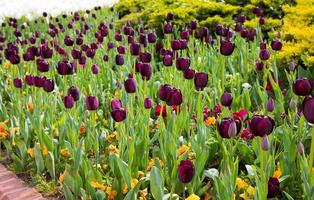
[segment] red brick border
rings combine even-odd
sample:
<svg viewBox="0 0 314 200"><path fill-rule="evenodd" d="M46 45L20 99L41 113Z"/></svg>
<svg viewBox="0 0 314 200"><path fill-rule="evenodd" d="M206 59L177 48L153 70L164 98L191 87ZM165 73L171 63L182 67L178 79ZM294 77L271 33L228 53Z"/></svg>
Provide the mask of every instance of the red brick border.
<svg viewBox="0 0 314 200"><path fill-rule="evenodd" d="M2 165L0 163L0 200L46 200L46 199L42 197L43 196L34 189L26 186L25 185L22 180L21 180L12 172L8 170Z"/></svg>

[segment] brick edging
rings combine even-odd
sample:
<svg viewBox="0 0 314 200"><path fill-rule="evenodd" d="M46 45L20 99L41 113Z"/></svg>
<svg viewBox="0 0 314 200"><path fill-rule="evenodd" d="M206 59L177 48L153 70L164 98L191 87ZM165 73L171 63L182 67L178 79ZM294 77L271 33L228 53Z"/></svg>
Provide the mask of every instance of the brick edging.
<svg viewBox="0 0 314 200"><path fill-rule="evenodd" d="M0 165L0 200L45 200L47 199L43 198L41 194L37 192L34 188L32 188L25 186L24 182L20 179L12 172L8 170L1 164Z"/></svg>

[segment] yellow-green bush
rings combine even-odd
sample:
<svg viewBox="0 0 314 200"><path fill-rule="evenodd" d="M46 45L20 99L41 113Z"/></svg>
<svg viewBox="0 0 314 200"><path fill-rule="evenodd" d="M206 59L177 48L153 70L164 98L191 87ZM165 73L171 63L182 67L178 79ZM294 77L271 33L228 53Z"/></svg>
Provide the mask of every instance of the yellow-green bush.
<svg viewBox="0 0 314 200"><path fill-rule="evenodd" d="M279 54L279 58L285 62L289 62L292 58L297 61L301 61L305 66L310 67L314 67L314 4L314 0L297 0L297 4L294 6L282 6L285 13L284 21L284 25L281 32L283 40L285 41L282 50Z"/></svg>

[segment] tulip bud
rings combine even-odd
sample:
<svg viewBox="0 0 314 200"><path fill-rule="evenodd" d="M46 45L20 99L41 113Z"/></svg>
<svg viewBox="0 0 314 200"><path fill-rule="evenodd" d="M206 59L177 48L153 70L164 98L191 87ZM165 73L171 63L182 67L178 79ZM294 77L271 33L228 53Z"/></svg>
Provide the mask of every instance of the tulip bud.
<svg viewBox="0 0 314 200"><path fill-rule="evenodd" d="M124 83L125 88L127 93L135 93L136 91L137 83L135 79L134 79L132 74L129 74L128 78Z"/></svg>
<svg viewBox="0 0 314 200"><path fill-rule="evenodd" d="M294 71L296 67L296 65L293 59L292 58L289 64L289 69L290 71Z"/></svg>
<svg viewBox="0 0 314 200"><path fill-rule="evenodd" d="M123 65L124 63L124 58L123 54L117 54L115 60L116 58L116 64L119 65Z"/></svg>
<svg viewBox="0 0 314 200"><path fill-rule="evenodd" d="M114 121L119 122L120 122L126 119L127 114L125 109L123 108L118 108L120 109L116 109L111 111L111 115L114 120Z"/></svg>
<svg viewBox="0 0 314 200"><path fill-rule="evenodd" d="M66 108L72 108L74 105L74 100L72 96L65 96L64 100L64 104Z"/></svg>
<svg viewBox="0 0 314 200"><path fill-rule="evenodd" d="M52 92L54 89L54 81L50 79L49 79L47 80L46 80L43 86L43 89L47 92Z"/></svg>
<svg viewBox="0 0 314 200"><path fill-rule="evenodd" d="M305 152L303 143L300 141L297 143L297 148L298 152L302 155L304 155Z"/></svg>
<svg viewBox="0 0 314 200"><path fill-rule="evenodd" d="M267 102L266 104L266 108L268 112L272 112L274 109L275 105L274 100L270 97Z"/></svg>
<svg viewBox="0 0 314 200"><path fill-rule="evenodd" d="M97 110L99 106L99 104L98 97L96 96L89 96L87 97L86 98L86 106L87 110L94 111L92 110Z"/></svg>
<svg viewBox="0 0 314 200"><path fill-rule="evenodd" d="M68 90L67 94L73 97L74 101L78 101L80 97L80 90L77 88L73 86L71 86Z"/></svg>
<svg viewBox="0 0 314 200"><path fill-rule="evenodd" d="M299 96L306 96L311 94L313 87L313 82L309 80L306 78L300 78L298 79L294 82L292 86L293 90L294 93Z"/></svg>
<svg viewBox="0 0 314 200"><path fill-rule="evenodd" d="M273 40L271 43L271 46L273 50L277 51L281 50L283 45L281 44L283 43L277 40Z"/></svg>
<svg viewBox="0 0 314 200"><path fill-rule="evenodd" d="M270 52L266 49L262 49L259 54L260 59L263 60L268 60L270 57Z"/></svg>
<svg viewBox="0 0 314 200"><path fill-rule="evenodd" d="M220 53L225 56L228 56L232 54L234 50L235 46L235 44L228 40L224 40L221 42L220 49Z"/></svg>
<svg viewBox="0 0 314 200"><path fill-rule="evenodd" d="M146 109L150 109L152 106L152 100L151 99L147 97L147 98L144 99L144 106Z"/></svg>
<svg viewBox="0 0 314 200"><path fill-rule="evenodd" d="M249 123L249 127L252 133L256 136L264 137L262 136L267 135L268 135L273 131L275 124L274 120L271 118L267 116L259 115L254 115L251 119Z"/></svg>
<svg viewBox="0 0 314 200"><path fill-rule="evenodd" d="M182 160L179 165L178 168L178 176L179 180L183 183L187 183L191 181L192 180L195 173L195 168L193 163L189 160Z"/></svg>
<svg viewBox="0 0 314 200"><path fill-rule="evenodd" d="M228 92L224 92L221 97L221 103L223 106L230 107L232 103L233 99L232 95Z"/></svg>
<svg viewBox="0 0 314 200"><path fill-rule="evenodd" d="M170 55L164 55L163 58L163 64L166 66L172 66L173 62L172 56Z"/></svg>
<svg viewBox="0 0 314 200"><path fill-rule="evenodd" d="M198 21L196 20L192 20L190 23L190 29L192 30L196 30L197 28Z"/></svg>
<svg viewBox="0 0 314 200"><path fill-rule="evenodd" d="M164 29L163 29L165 34L169 34L172 33L172 27L171 23L167 23L164 25Z"/></svg>
<svg viewBox="0 0 314 200"><path fill-rule="evenodd" d="M94 64L92 67L92 73L94 74L98 74L99 70L99 69L98 65Z"/></svg>
<svg viewBox="0 0 314 200"><path fill-rule="evenodd" d="M195 74L194 79L194 84L196 88L196 90L202 90L207 86L208 80L208 74L203 72L199 72Z"/></svg>
<svg viewBox="0 0 314 200"><path fill-rule="evenodd" d="M14 87L17 88L22 88L23 82L22 84L22 79L20 78L15 78L13 81Z"/></svg>
<svg viewBox="0 0 314 200"><path fill-rule="evenodd" d="M289 104L291 109L296 109L297 103L297 101L293 99L291 99Z"/></svg>
<svg viewBox="0 0 314 200"><path fill-rule="evenodd" d="M270 143L267 135L264 135L262 139L261 147L264 151L268 151L270 147Z"/></svg>

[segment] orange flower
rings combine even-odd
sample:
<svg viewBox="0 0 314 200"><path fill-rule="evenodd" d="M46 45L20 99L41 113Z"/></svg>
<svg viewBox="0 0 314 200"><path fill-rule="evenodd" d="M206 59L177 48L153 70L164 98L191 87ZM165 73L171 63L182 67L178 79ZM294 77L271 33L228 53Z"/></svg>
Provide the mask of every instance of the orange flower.
<svg viewBox="0 0 314 200"><path fill-rule="evenodd" d="M31 112L32 112L34 108L34 104L31 102L30 101L27 105L28 110Z"/></svg>
<svg viewBox="0 0 314 200"><path fill-rule="evenodd" d="M85 125L83 122L80 127L80 134L83 135L87 132L86 131Z"/></svg>
<svg viewBox="0 0 314 200"><path fill-rule="evenodd" d="M215 117L207 117L205 121L205 125L208 126L213 125L217 122L216 121Z"/></svg>
<svg viewBox="0 0 314 200"><path fill-rule="evenodd" d="M178 150L177 154L179 155L177 156L181 156L181 155L189 150L189 147L185 145L182 145Z"/></svg>

